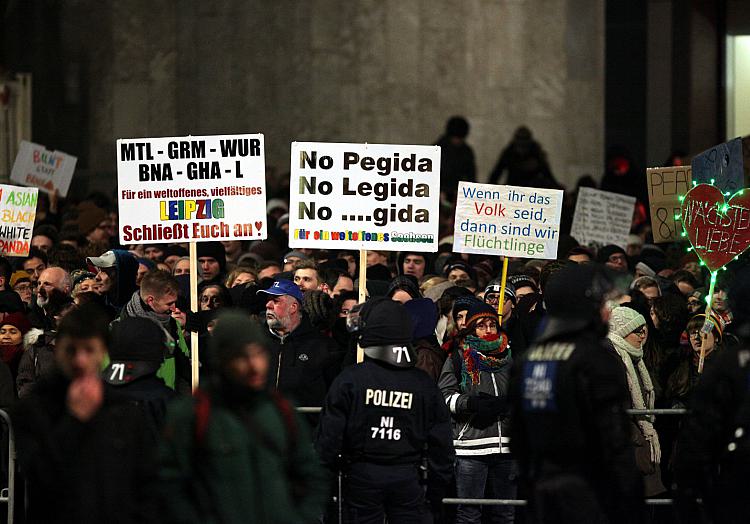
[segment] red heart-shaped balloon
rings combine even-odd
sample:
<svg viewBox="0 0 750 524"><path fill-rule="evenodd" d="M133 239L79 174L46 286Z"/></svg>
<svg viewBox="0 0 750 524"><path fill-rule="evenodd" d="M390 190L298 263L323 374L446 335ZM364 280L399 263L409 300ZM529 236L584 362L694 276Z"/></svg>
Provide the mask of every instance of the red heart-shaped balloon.
<svg viewBox="0 0 750 524"><path fill-rule="evenodd" d="M686 195L681 206L682 222L692 246L699 257L712 272L726 265L750 247L750 191L743 190L735 193L727 202L718 187L706 184L695 185Z"/></svg>

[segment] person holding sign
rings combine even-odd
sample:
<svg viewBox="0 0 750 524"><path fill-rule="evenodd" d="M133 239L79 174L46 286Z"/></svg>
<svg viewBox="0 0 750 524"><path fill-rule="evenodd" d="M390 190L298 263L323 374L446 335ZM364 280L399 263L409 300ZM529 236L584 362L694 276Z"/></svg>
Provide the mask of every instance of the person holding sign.
<svg viewBox="0 0 750 524"><path fill-rule="evenodd" d="M508 393L512 363L507 337L499 328L497 307L478 301L470 304L466 317L466 327L462 330L456 350L445 362L438 383L454 420L453 435L457 458L456 475L457 497L462 498L484 498L487 485L493 487L488 498L513 499L516 495L516 465L510 454L509 442ZM466 524L480 522L483 508L476 505L458 505L455 524ZM484 510L490 512L492 522L511 524L514 519L514 508L507 506L491 506Z"/></svg>

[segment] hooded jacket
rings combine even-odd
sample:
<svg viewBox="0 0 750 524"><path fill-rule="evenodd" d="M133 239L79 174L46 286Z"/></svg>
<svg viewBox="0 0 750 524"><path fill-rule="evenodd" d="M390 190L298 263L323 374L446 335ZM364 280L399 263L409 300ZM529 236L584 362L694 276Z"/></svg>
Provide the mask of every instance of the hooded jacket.
<svg viewBox="0 0 750 524"><path fill-rule="evenodd" d="M125 306L137 289L136 280L137 272L139 265L138 260L128 251L114 249L113 252L115 256L116 278L114 285L107 294L107 303L111 306L119 313L121 309Z"/></svg>

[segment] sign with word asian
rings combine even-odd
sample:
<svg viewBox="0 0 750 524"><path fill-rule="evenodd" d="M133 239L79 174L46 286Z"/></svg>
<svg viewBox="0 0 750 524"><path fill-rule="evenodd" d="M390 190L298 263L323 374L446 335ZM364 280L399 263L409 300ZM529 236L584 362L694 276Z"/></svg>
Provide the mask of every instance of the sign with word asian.
<svg viewBox="0 0 750 524"><path fill-rule="evenodd" d="M625 249L632 222L636 201L635 197L623 195L586 187L580 187L578 194L571 231L571 235L582 245L597 247L613 244Z"/></svg>
<svg viewBox="0 0 750 524"><path fill-rule="evenodd" d="M26 257L29 253L36 212L38 197L38 188L21 187L0 184L0 255L5 256Z"/></svg>
<svg viewBox="0 0 750 524"><path fill-rule="evenodd" d="M295 143L291 146L290 214L289 245L296 248L365 249L400 251L407 250L435 252L438 245L441 149L437 146L328 143Z"/></svg>
<svg viewBox="0 0 750 524"><path fill-rule="evenodd" d="M691 166L673 166L660 168L647 168L646 173L653 237L655 243L672 242L680 240L682 229L680 214L681 204L680 197L684 196L691 187Z"/></svg>
<svg viewBox="0 0 750 524"><path fill-rule="evenodd" d="M36 187L47 193L54 193L56 189L62 197L66 198L74 172L77 161L77 157L58 151L49 151L42 145L22 140L9 180L25 186Z"/></svg>
<svg viewBox="0 0 750 524"><path fill-rule="evenodd" d="M497 255L528 258L556 259L563 195L563 191L556 190L471 183L459 181L454 228L454 252Z"/></svg>
<svg viewBox="0 0 750 524"><path fill-rule="evenodd" d="M267 235L265 182L264 137L260 134L226 135L121 139L117 141L118 197L120 220L120 240L122 244L265 239Z"/></svg>

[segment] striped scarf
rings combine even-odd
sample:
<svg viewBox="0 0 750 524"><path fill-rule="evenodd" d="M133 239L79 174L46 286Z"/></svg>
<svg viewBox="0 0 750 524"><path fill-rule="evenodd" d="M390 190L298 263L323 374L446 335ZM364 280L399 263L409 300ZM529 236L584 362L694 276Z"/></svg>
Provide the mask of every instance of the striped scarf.
<svg viewBox="0 0 750 524"><path fill-rule="evenodd" d="M467 391L472 386L480 383L480 371L486 371L493 372L499 370L510 352L507 335L503 334L491 334L481 338L471 335L465 337L462 347L463 355L461 373L461 385L462 391Z"/></svg>

